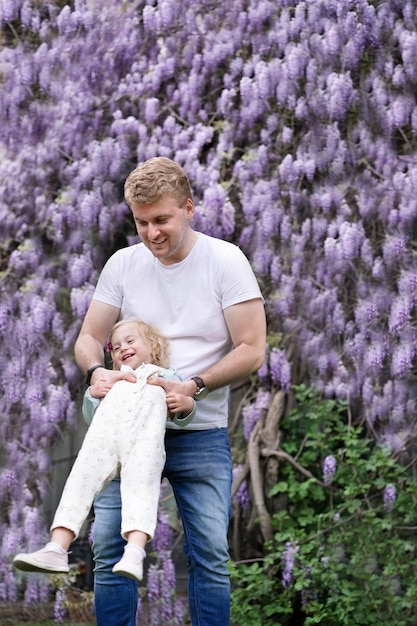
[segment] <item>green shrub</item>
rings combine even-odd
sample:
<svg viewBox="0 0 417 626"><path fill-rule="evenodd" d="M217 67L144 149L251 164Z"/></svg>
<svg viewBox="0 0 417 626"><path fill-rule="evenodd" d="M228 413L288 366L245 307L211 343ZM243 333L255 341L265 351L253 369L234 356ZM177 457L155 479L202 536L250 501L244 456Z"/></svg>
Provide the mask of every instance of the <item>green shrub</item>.
<svg viewBox="0 0 417 626"><path fill-rule="evenodd" d="M417 521L417 485L410 470L415 460L412 448L396 457L365 432L363 426L350 424L346 404L331 400L320 400L312 389L301 386L295 389L296 405L282 423L283 439L281 447L296 463L281 463L280 477L269 496L280 496L287 504L273 516L274 540L264 547L266 556L255 563L232 563L232 623L246 626L289 625L349 626L353 625L376 626L387 624L398 626L415 626L415 599L417 595L416 539Z"/></svg>

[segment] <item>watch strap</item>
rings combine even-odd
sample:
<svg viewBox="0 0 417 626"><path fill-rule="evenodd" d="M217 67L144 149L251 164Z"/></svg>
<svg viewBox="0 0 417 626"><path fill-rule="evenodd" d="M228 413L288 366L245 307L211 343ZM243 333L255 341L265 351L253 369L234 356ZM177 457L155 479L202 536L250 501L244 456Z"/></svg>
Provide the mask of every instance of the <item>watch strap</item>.
<svg viewBox="0 0 417 626"><path fill-rule="evenodd" d="M209 391L209 390L202 379L200 377L196 376L189 379L194 381L197 387L197 389L193 397L195 401L199 401L203 399L208 395Z"/></svg>
<svg viewBox="0 0 417 626"><path fill-rule="evenodd" d="M192 380L196 383L197 387L197 391L205 387L205 384L201 378L197 376L195 376L190 378L190 380Z"/></svg>
<svg viewBox="0 0 417 626"><path fill-rule="evenodd" d="M96 364L88 369L86 379L86 384L89 386L91 382L91 378L93 373L96 369L101 368L105 369L105 366L101 364Z"/></svg>

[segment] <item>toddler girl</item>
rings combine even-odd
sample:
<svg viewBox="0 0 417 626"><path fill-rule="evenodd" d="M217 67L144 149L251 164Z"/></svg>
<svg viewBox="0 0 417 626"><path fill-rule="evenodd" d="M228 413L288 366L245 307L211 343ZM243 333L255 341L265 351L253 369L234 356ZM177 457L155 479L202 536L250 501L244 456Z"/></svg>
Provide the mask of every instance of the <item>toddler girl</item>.
<svg viewBox="0 0 417 626"><path fill-rule="evenodd" d="M94 498L120 471L122 504L122 535L127 541L122 559L114 565L113 572L139 580L143 578L143 562L146 542L152 539L156 523L161 477L165 461L164 439L168 408L173 415L172 419L177 425L186 426L195 415L195 402L193 398L172 392L166 395L161 386L146 384L151 375L180 380L174 370L168 370L169 341L152 326L138 320L118 322L112 329L109 338L114 368L132 371L136 378L136 383L120 380L104 392L105 381L100 379L88 389L84 398L83 411L87 421L95 415L67 481L51 527L51 541L36 552L18 554L13 561L14 566L22 571L53 572L68 572L68 550L71 543L77 536L91 508Z"/></svg>

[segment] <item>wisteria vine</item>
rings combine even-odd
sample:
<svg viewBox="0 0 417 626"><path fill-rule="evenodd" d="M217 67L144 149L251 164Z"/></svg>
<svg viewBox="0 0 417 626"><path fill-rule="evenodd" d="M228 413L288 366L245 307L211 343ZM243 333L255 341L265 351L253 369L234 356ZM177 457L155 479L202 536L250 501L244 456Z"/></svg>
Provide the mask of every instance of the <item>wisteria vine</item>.
<svg viewBox="0 0 417 626"><path fill-rule="evenodd" d="M246 437L272 388L309 380L327 396L346 399L372 430L394 449L400 449L413 431L415 416L417 265L416 259L417 185L416 133L417 129L417 8L413 0L240 0L200 2L185 0L79 0L69 1L3 0L0 6L1 47L0 52L0 173L1 267L0 332L3 352L1 410L0 529L0 600L15 600L18 586L10 567L10 554L45 534L42 505L49 488L50 444L73 425L82 384L71 350L101 266L112 251L133 241L134 233L122 195L122 181L136 163L158 154L176 159L188 171L197 203L196 229L239 243L249 257L260 280L266 300L271 341L268 360L260 374L259 397L245 413Z"/></svg>

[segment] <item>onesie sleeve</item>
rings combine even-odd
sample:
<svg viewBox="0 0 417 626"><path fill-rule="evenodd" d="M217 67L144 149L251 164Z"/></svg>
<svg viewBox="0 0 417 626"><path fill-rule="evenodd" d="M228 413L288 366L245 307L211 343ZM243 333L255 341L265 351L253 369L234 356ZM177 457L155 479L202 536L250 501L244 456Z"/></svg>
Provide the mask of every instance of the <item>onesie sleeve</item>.
<svg viewBox="0 0 417 626"><path fill-rule="evenodd" d="M186 415L182 412L175 413L173 417L169 420L183 429L186 426L194 419L196 412L196 403L193 399L193 408L191 412ZM166 369L161 372L160 376L168 380L176 380L181 381L182 379L178 374L175 369Z"/></svg>
<svg viewBox="0 0 417 626"><path fill-rule="evenodd" d="M192 410L189 414L185 415L181 412L175 413L171 420L174 424L183 428L189 424L194 418L196 413L196 402L193 400L194 405Z"/></svg>
<svg viewBox="0 0 417 626"><path fill-rule="evenodd" d="M100 399L92 397L90 391L90 387L88 387L84 395L82 407L82 412L85 422L89 427L94 417L95 412L99 405Z"/></svg>

